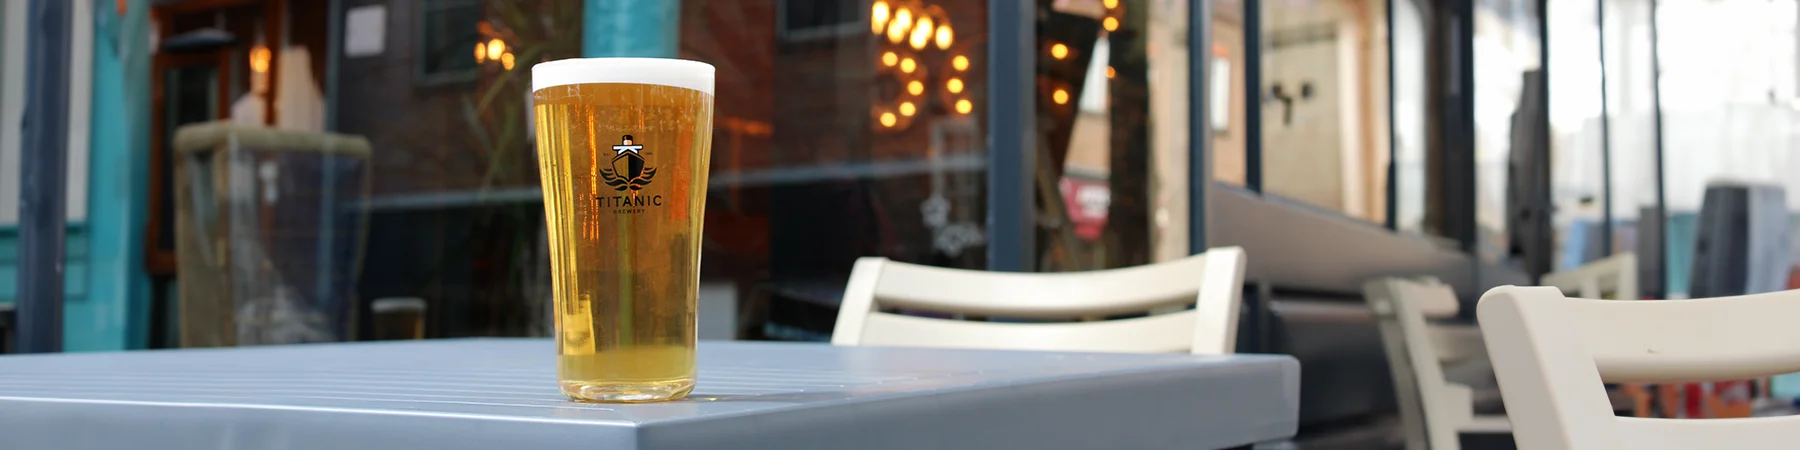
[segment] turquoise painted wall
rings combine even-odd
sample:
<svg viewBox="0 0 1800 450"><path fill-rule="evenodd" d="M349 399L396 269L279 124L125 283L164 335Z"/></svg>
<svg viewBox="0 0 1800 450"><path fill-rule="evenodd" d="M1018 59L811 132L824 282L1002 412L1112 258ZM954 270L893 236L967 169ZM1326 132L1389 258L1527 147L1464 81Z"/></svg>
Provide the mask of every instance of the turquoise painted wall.
<svg viewBox="0 0 1800 450"><path fill-rule="evenodd" d="M67 236L65 240L65 271L64 294L70 303L81 302L87 294L88 286L87 253L87 241L85 237L85 226L81 224L70 224L66 229ZM0 226L0 304L12 304L17 302L17 281L19 252L17 227L12 225Z"/></svg>
<svg viewBox="0 0 1800 450"><path fill-rule="evenodd" d="M633 0L587 0L584 6L582 53L584 57L653 57L672 58L678 56L679 40L680 2L671 0L655 1Z"/></svg>

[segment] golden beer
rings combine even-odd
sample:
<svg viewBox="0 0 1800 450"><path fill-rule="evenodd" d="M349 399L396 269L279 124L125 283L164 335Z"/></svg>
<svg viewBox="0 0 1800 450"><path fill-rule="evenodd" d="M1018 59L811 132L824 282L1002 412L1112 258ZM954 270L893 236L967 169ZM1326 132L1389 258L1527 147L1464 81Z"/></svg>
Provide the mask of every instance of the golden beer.
<svg viewBox="0 0 1800 450"><path fill-rule="evenodd" d="M538 64L532 70L537 139L552 266L559 381L563 392L575 400L619 402L661 401L682 398L693 389L695 376L696 308L702 229L713 118L714 67L703 63L671 59L595 58L563 60Z"/></svg>

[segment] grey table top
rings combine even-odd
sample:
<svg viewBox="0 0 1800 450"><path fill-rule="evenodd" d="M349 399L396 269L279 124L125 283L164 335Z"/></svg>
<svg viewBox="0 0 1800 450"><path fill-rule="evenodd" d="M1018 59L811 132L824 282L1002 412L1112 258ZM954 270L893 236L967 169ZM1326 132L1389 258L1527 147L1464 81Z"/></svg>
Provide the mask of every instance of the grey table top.
<svg viewBox="0 0 1800 450"><path fill-rule="evenodd" d="M0 448L366 448L825 449L1154 448L1221 449L1291 437L1297 426L1299 364L1290 357L1261 355L1210 356L1059 353L830 346L821 344L746 342L702 342L698 388L688 400L653 404L586 404L567 401L556 389L552 343L535 339L477 339L85 354L0 356Z"/></svg>

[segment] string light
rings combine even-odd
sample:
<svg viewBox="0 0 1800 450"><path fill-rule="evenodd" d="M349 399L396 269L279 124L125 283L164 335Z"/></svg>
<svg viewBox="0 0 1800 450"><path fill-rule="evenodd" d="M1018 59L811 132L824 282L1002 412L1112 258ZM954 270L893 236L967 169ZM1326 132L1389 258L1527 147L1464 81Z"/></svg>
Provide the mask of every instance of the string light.
<svg viewBox="0 0 1800 450"><path fill-rule="evenodd" d="M955 69L959 71L964 71L968 69L970 63L968 58L964 56L958 55L953 59L952 64Z"/></svg>
<svg viewBox="0 0 1800 450"><path fill-rule="evenodd" d="M1112 67L1108 66L1106 74L1107 78L1111 79L1116 77L1116 70Z"/></svg>
<svg viewBox="0 0 1800 450"><path fill-rule="evenodd" d="M885 52L882 56L882 61L885 66L892 67L898 63L898 56L894 52L888 51L890 52Z"/></svg>
<svg viewBox="0 0 1800 450"><path fill-rule="evenodd" d="M962 99L957 101L955 107L957 112L961 114L969 114L972 110L972 102L967 99Z"/></svg>
<svg viewBox="0 0 1800 450"><path fill-rule="evenodd" d="M475 47L475 59L478 64L485 62L486 58L486 44L482 42L478 42Z"/></svg>
<svg viewBox="0 0 1800 450"><path fill-rule="evenodd" d="M891 12L889 6L885 1L877 0L872 7L871 21L873 33L880 34L887 23Z"/></svg>
<svg viewBox="0 0 1800 450"><path fill-rule="evenodd" d="M911 57L907 57L900 61L900 67L903 72L908 74L913 73L916 68L916 63Z"/></svg>
<svg viewBox="0 0 1800 450"><path fill-rule="evenodd" d="M938 26L935 37L935 43L940 50L947 50L953 42L953 32L951 28L948 24Z"/></svg>
<svg viewBox="0 0 1800 450"><path fill-rule="evenodd" d="M893 127L897 121L897 117L893 113L889 112L884 112L880 117L881 124L885 127Z"/></svg>
<svg viewBox="0 0 1800 450"><path fill-rule="evenodd" d="M951 78L947 81L946 86L947 90L951 93L961 93L964 87L964 84L962 80L958 78Z"/></svg>
<svg viewBox="0 0 1800 450"><path fill-rule="evenodd" d="M271 63L271 52L266 46L258 45L250 50L249 55L249 64L252 71L256 73L264 73L268 71Z"/></svg>
<svg viewBox="0 0 1800 450"><path fill-rule="evenodd" d="M504 69L509 70L513 70L515 63L515 58L513 53L507 52L502 55L501 61Z"/></svg>
<svg viewBox="0 0 1800 450"><path fill-rule="evenodd" d="M1065 44L1057 43L1051 47L1051 55L1056 59L1060 60L1066 58L1068 55L1068 48Z"/></svg>
<svg viewBox="0 0 1800 450"><path fill-rule="evenodd" d="M1053 101L1057 104L1066 104L1069 99L1069 93L1065 89L1057 88L1053 93Z"/></svg>
<svg viewBox="0 0 1800 450"><path fill-rule="evenodd" d="M1103 5L1108 9L1112 9L1118 7L1118 0L1103 0Z"/></svg>
<svg viewBox="0 0 1800 450"><path fill-rule="evenodd" d="M923 93L924 89L923 83L917 80L911 81L908 85L908 92L914 95L919 95Z"/></svg>
<svg viewBox="0 0 1800 450"><path fill-rule="evenodd" d="M904 101L899 106L899 111L901 115L909 117L913 116L916 112L916 108L914 104L909 101Z"/></svg>
<svg viewBox="0 0 1800 450"><path fill-rule="evenodd" d="M897 44L906 39L907 33L912 25L913 17L912 13L908 8L902 7L895 12L893 19L889 23L887 30L887 36L890 42Z"/></svg>
<svg viewBox="0 0 1800 450"><path fill-rule="evenodd" d="M931 17L919 17L916 27L913 27L909 42L910 46L916 50L923 50L930 42L934 25Z"/></svg>
<svg viewBox="0 0 1800 450"><path fill-rule="evenodd" d="M1104 19L1103 24L1104 28L1108 31L1116 31L1119 26L1119 22L1117 18L1112 17L1108 17Z"/></svg>
<svg viewBox="0 0 1800 450"><path fill-rule="evenodd" d="M504 42L497 38L496 38L489 41L487 45L487 59L492 60L499 60L506 49Z"/></svg>

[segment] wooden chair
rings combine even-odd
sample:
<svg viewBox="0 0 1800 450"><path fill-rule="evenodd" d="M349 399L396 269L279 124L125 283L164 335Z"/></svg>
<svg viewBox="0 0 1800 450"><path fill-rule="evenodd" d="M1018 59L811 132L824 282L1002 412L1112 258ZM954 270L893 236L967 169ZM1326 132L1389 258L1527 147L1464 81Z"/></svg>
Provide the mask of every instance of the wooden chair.
<svg viewBox="0 0 1800 450"><path fill-rule="evenodd" d="M1229 246L1175 261L1121 269L1059 273L1015 273L960 270L901 263L875 257L858 259L843 299L832 339L833 345L865 345L1108 352L1230 354L1234 348L1246 256L1241 249ZM1034 320L1030 322L992 322L948 319L896 314L893 310L950 315ZM1112 320L1107 317L1153 312L1162 313ZM1063 320L1068 322L1039 322L1035 320Z"/></svg>
<svg viewBox="0 0 1800 450"><path fill-rule="evenodd" d="M1638 266L1637 259L1633 253L1622 253L1606 258L1597 260L1568 271L1547 274L1542 277L1540 284L1558 288L1564 292L1580 298L1626 300L1641 300L1638 282Z"/></svg>
<svg viewBox="0 0 1800 450"><path fill-rule="evenodd" d="M1445 380L1443 363L1479 355L1440 351L1426 319L1454 318L1460 308L1453 289L1432 279L1422 280L1387 278L1369 282L1364 286L1365 299L1376 316L1387 353L1398 399L1407 450L1456 450L1460 448L1459 436L1464 433L1507 433L1511 428L1506 415L1475 415L1472 388Z"/></svg>
<svg viewBox="0 0 1800 450"><path fill-rule="evenodd" d="M1567 298L1556 288L1503 286L1489 291L1480 301L1477 311L1507 409L1513 419L1515 441L1522 450L1794 449L1800 446L1800 416L1734 419L1688 420L1616 417L1601 384L1608 382L1684 382L1751 378L1800 371L1800 333L1793 330L1792 319L1800 315L1800 291L1708 299L1628 302Z"/></svg>

